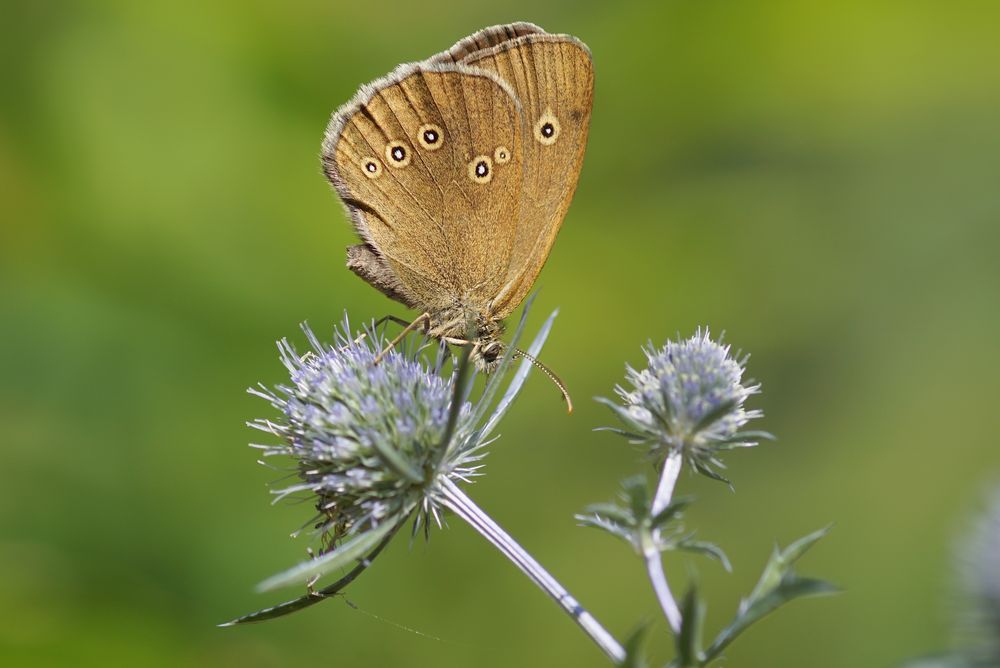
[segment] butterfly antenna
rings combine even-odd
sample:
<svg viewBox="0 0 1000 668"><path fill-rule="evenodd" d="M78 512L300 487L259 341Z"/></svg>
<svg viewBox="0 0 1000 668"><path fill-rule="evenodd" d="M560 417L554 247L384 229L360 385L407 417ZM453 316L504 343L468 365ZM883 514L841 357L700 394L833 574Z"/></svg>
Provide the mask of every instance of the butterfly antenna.
<svg viewBox="0 0 1000 668"><path fill-rule="evenodd" d="M556 386L561 393L567 405L568 413L572 414L573 410L573 406L571 398L564 384L558 376L546 366L534 357L518 348L514 348L514 357L522 357L528 361L548 377Z"/></svg>

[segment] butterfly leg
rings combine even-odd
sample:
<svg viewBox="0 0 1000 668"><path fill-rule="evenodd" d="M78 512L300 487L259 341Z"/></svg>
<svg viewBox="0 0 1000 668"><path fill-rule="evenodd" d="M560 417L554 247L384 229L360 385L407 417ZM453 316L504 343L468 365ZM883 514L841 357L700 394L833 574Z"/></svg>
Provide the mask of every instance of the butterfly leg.
<svg viewBox="0 0 1000 668"><path fill-rule="evenodd" d="M404 320L392 315L387 315L373 322L372 327L372 331L388 321L392 321L405 327L409 324ZM349 344L343 346L338 350L343 351L353 345L357 345L367 338L369 332L363 332ZM306 364L317 356L311 351L307 351L304 355L300 356L299 363Z"/></svg>
<svg viewBox="0 0 1000 668"><path fill-rule="evenodd" d="M464 339L452 337L441 337L440 340L453 345L466 345L473 342L467 339Z"/></svg>
<svg viewBox="0 0 1000 668"><path fill-rule="evenodd" d="M429 323L430 314L425 312L404 327L404 329L391 341L387 345L376 357L373 363L377 365L385 355L389 353L407 334L421 326L422 324Z"/></svg>
<svg viewBox="0 0 1000 668"><path fill-rule="evenodd" d="M446 343L453 345L465 346L471 344L472 344L472 348L470 352L470 357L474 357L477 352L481 347L481 342L453 337L440 337L440 340Z"/></svg>
<svg viewBox="0 0 1000 668"><path fill-rule="evenodd" d="M383 324L390 321L405 327L409 326L410 323L402 319L392 315L387 315L375 321L372 326L373 331ZM362 332L352 343L351 345L357 345L367 338L368 332Z"/></svg>

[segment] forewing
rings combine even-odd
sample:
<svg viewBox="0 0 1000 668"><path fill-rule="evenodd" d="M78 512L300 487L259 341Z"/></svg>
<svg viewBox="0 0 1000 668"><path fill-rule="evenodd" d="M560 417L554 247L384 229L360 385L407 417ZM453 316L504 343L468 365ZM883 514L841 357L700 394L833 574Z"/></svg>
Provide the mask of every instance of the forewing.
<svg viewBox="0 0 1000 668"><path fill-rule="evenodd" d="M522 180L521 162L508 157L522 153L522 136L525 132L517 100L507 85L495 74L453 63L427 63L402 66L385 78L363 87L351 102L333 115L323 143L323 169L347 208L359 234L380 261L398 280L390 296L421 309L434 311L458 304L484 308L505 284L515 241L515 224L520 217L519 196ZM495 159L501 152L507 160Z"/></svg>
<svg viewBox="0 0 1000 668"><path fill-rule="evenodd" d="M494 302L492 311L499 317L505 317L518 306L530 290L547 258L575 191L586 147L592 108L594 77L590 51L582 42L568 35L529 33L465 55L462 63L495 73L511 87L520 100L526 121L523 157L524 180L521 209L506 283Z"/></svg>

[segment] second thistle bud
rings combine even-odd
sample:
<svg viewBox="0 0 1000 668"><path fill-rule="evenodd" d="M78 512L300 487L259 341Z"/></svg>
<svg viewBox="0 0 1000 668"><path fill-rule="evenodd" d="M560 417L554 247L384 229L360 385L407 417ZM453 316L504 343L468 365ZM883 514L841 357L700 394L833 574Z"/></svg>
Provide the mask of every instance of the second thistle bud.
<svg viewBox="0 0 1000 668"><path fill-rule="evenodd" d="M762 415L759 410L746 410L744 404L748 397L759 392L760 386L743 382L746 359L733 357L730 346L713 340L708 330L699 329L691 338L667 342L661 349L649 345L643 349L649 365L640 371L628 366L626 376L628 386L615 387L624 404L603 400L614 409L625 425L625 430L618 430L633 442L647 447L658 464L672 452L679 451L698 471L717 477L713 470L722 466L717 453L730 449L755 445L754 439L765 435L741 431L749 421Z"/></svg>

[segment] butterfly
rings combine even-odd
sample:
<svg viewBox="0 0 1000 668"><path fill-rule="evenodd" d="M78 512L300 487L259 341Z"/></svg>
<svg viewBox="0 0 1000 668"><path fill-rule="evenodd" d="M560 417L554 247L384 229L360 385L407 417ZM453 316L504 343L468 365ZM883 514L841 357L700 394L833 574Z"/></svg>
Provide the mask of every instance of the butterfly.
<svg viewBox="0 0 1000 668"><path fill-rule="evenodd" d="M484 28L427 60L401 65L386 76L361 87L353 99L333 113L322 144L322 170L344 204L362 242L347 249L347 267L383 294L421 313L410 323L388 316L405 327L390 348L408 332L421 327L428 335L451 344L472 344L471 358L481 370L494 370L504 353L503 322L524 300L545 263L575 191L586 148L592 107L594 78L590 50L570 35L551 34L528 22ZM517 350L556 382L570 406L568 393L555 374L522 351Z"/></svg>

